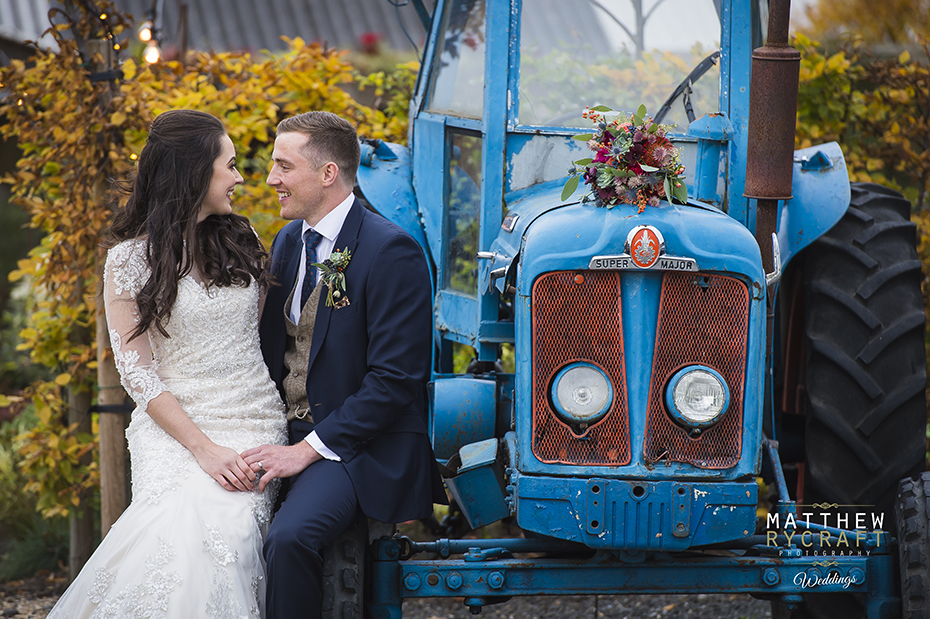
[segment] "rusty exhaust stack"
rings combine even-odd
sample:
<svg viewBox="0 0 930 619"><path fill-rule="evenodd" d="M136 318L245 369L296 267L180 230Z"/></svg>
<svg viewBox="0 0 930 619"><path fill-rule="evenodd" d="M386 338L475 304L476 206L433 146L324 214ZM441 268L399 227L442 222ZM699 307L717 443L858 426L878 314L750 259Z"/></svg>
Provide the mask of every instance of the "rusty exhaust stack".
<svg viewBox="0 0 930 619"><path fill-rule="evenodd" d="M757 199L755 236L760 247L765 273L774 271L772 233L776 231L777 201L791 199L792 174L800 60L800 52L788 45L790 0L771 0L770 7L767 44L752 53L746 182L744 197Z"/></svg>

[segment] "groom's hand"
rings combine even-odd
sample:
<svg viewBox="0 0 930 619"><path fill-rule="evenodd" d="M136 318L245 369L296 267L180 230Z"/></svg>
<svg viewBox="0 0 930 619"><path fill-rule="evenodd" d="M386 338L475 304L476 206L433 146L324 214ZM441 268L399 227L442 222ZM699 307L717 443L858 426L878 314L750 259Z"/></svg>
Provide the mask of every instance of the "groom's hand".
<svg viewBox="0 0 930 619"><path fill-rule="evenodd" d="M306 441L302 440L296 444L288 446L274 445L263 445L243 451L241 456L254 472L260 476L258 487L263 492L267 484L271 479L288 477L298 474L313 463L324 458Z"/></svg>

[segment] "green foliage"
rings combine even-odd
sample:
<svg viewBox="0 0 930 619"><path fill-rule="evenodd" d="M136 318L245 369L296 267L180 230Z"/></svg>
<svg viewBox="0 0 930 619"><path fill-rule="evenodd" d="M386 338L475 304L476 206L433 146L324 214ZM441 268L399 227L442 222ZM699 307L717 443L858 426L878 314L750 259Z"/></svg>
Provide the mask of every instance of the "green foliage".
<svg viewBox="0 0 930 619"><path fill-rule="evenodd" d="M413 96L419 65L415 60L396 64L391 72L386 72L382 70L369 73L364 77L360 78L359 83L360 90L364 90L370 86L373 90L374 99L373 104L375 108L383 110L386 117L396 119L405 125L410 101Z"/></svg>
<svg viewBox="0 0 930 619"><path fill-rule="evenodd" d="M928 321L930 321L930 211L926 210L912 213L911 219L917 226L917 252L922 264L922 273L921 288L924 306L924 311ZM927 367L930 375L930 329L926 329L924 334L928 352ZM928 452L928 465L930 465L930 452ZM930 446L930 435L928 435L928 446ZM930 411L928 411L928 419L930 419ZM927 431L930 432L930 426Z"/></svg>
<svg viewBox="0 0 930 619"><path fill-rule="evenodd" d="M566 182L564 186L560 196L560 200L564 202L575 192L578 186L580 179L579 175L572 175Z"/></svg>
<svg viewBox="0 0 930 619"><path fill-rule="evenodd" d="M463 374L467 373L470 364L477 359L477 352L473 347L463 344L453 343L453 372L456 374ZM515 365L514 346L511 344L502 344L500 350L500 362L504 373L515 373Z"/></svg>
<svg viewBox="0 0 930 619"><path fill-rule="evenodd" d="M912 60L906 51L895 59L873 59L859 46L827 56L819 45L799 34L793 43L802 53L798 102L797 147L836 140L843 148L851 180L877 182L902 192L918 210L927 208L930 185L930 66L930 49L924 47L925 61Z"/></svg>
<svg viewBox="0 0 930 619"><path fill-rule="evenodd" d="M42 232L42 240L9 276L12 281L26 280L34 305L18 334L32 362L49 369L52 380L34 380L22 396L0 396L0 405L32 403L36 422L17 437L26 489L36 494L38 507L45 516L64 515L80 504L79 494L99 484L97 463L81 464L81 456L96 449L94 436L78 434L64 423L64 388L95 388L97 356L95 332L99 271L104 255L101 245L114 209L126 198L109 193L108 180L130 178L152 120L165 109L195 108L223 119L236 146L245 183L237 192L236 207L249 218L267 244L285 222L279 220L276 193L266 184L276 124L285 117L310 110L333 111L355 124L362 136L406 142L407 107L398 103L412 91L415 65L401 65L395 74L380 74L362 79L342 53L290 39L288 51L276 57L258 58L246 53L190 53L185 61L149 65L128 59L121 64L123 78L115 82L90 82L88 66L102 58L88 55L86 41L118 35L128 22L108 0L70 6L68 36L63 36L64 27L53 29L59 52L38 51L29 63L15 61L0 70L0 85L11 93L0 104L0 114L8 121L0 126L0 138L16 142L23 151L15 172L0 180L11 187L12 199L28 212L31 227ZM370 85L388 111L361 105L348 90Z"/></svg>
<svg viewBox="0 0 930 619"><path fill-rule="evenodd" d="M0 394L19 392L33 382L50 379L48 369L31 361L27 352L18 349L21 340L19 334L25 327L35 301L29 294L29 280L23 279L15 286L0 317ZM0 408L4 404L0 400Z"/></svg>
<svg viewBox="0 0 930 619"><path fill-rule="evenodd" d="M9 542L0 556L0 582L22 579L33 575L42 570L52 571L59 570L68 563L69 533L69 524L65 517L43 518L38 512L33 511L25 515L25 520L20 524L24 531L16 538Z"/></svg>
<svg viewBox="0 0 930 619"><path fill-rule="evenodd" d="M41 569L55 570L61 561L67 561L67 550L68 524L64 518L46 520L36 513L36 497L24 489L28 480L19 469L21 458L15 444L15 438L36 421L28 410L12 421L0 424L0 514L0 582L16 579L31 575Z"/></svg>
<svg viewBox="0 0 930 619"><path fill-rule="evenodd" d="M17 260L25 256L29 249L39 242L40 235L34 231L25 229L24 225L28 222L28 217L21 209L8 204L9 198L9 187L0 184L0 228L2 239L0 246L0 311L4 308L12 291L13 285L6 279L5 275L16 267ZM20 155L18 149L14 143L0 140L0 167L7 167L18 159Z"/></svg>
<svg viewBox="0 0 930 619"><path fill-rule="evenodd" d="M22 523L29 520L30 512L34 511L31 505L35 500L24 491L25 479L18 467L21 458L13 443L16 436L35 421L25 413L10 421L0 425L0 495L3 499L0 503L0 536L16 536L22 533Z"/></svg>
<svg viewBox="0 0 930 619"><path fill-rule="evenodd" d="M477 352L473 347L455 342L453 344L453 372L456 374L465 374L472 361L477 359Z"/></svg>
<svg viewBox="0 0 930 619"><path fill-rule="evenodd" d="M502 344L501 349L501 360L503 371L506 373L515 373L515 352L513 344Z"/></svg>

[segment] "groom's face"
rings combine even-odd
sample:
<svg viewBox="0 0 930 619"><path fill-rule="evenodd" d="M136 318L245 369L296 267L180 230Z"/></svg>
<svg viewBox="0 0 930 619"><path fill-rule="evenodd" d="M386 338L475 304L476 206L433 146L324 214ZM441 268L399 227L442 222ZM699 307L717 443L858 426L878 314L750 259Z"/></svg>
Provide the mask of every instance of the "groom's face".
<svg viewBox="0 0 930 619"><path fill-rule="evenodd" d="M306 157L303 148L309 139L304 134L296 132L280 133L276 138L272 157L273 165L266 182L277 191L281 208L281 217L288 220L305 219L310 225L314 225L326 214L324 196L326 187L331 184L327 176L326 165L320 166Z"/></svg>

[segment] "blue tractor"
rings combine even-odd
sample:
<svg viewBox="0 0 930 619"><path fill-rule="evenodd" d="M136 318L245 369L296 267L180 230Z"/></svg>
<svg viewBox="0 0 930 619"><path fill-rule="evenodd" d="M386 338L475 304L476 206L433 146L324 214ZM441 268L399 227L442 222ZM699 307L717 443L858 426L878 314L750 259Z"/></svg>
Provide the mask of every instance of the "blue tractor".
<svg viewBox="0 0 930 619"><path fill-rule="evenodd" d="M918 617L930 610L930 546L927 523L930 477L924 477L926 419L924 329L918 260L909 203L894 191L849 181L842 150L834 143L794 151L799 54L788 45L788 0L437 0L434 7L412 0L429 34L410 112L409 144L365 143L357 188L372 208L408 231L421 245L434 271L434 356L429 430L454 506L473 529L506 519L522 531L517 538L420 541L398 536L340 542L328 559L334 592L325 605L330 616L400 617L405 598L460 597L472 612L519 595L740 592L771 600L775 617ZM688 199L600 208L578 192L562 195L571 164L591 155L575 135L590 129L585 106L636 114L641 104L675 129L668 134L680 153ZM469 370L456 372L454 360L462 345L475 349ZM503 369L502 350L514 365Z"/></svg>

